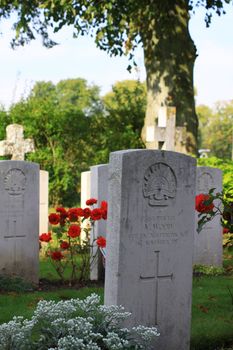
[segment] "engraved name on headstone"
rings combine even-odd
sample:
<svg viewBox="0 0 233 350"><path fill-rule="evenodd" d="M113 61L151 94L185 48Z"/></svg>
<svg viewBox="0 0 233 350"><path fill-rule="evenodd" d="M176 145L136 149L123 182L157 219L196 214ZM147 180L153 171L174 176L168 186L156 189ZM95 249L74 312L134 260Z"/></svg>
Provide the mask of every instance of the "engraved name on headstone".
<svg viewBox="0 0 233 350"><path fill-rule="evenodd" d="M193 263L198 264L212 266L222 267L222 229L220 219L219 215L205 225L199 234L195 230L194 237L194 256ZM196 191L198 195L202 193L207 194L211 188L215 188L215 192L222 192L222 172L220 169L208 167L197 167L197 178ZM198 213L196 213L196 226L198 222Z"/></svg>
<svg viewBox="0 0 233 350"><path fill-rule="evenodd" d="M132 319L125 324L129 326L140 324L147 326L157 326L161 335L154 344L155 348L167 350L189 350L191 310L193 232L195 224L195 213L194 208L196 172L195 159L185 155L169 151L149 150L116 151L110 155L109 172L109 188L108 196L109 206L107 228L107 245L105 291L105 304L123 305L127 311L132 312Z"/></svg>

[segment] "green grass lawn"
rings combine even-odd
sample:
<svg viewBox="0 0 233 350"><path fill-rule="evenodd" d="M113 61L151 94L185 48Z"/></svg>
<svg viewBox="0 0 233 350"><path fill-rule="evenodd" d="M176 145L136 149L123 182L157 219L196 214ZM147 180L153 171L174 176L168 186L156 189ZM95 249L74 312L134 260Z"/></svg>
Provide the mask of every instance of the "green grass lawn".
<svg viewBox="0 0 233 350"><path fill-rule="evenodd" d="M233 349L233 274L229 275L213 276L207 276L195 277L193 280L193 294L192 323L191 350L208 350ZM5 292L0 295L0 323L7 322L15 315L21 315L28 318L32 315L38 301L42 299L48 300L51 299L58 301L77 297L84 298L94 292L101 296L101 300L103 300L103 288L99 287L86 287L79 289L58 288L52 291L39 291L19 293L13 292ZM53 280L57 280L56 272L52 268L45 260L40 261L40 274L41 278ZM232 260L226 258L225 266L229 266Z"/></svg>
<svg viewBox="0 0 233 350"><path fill-rule="evenodd" d="M194 278L193 283L193 296L192 319L192 333L191 350L212 350L225 345L229 344L233 345L233 276L215 276L213 277L207 276L199 278Z"/></svg>

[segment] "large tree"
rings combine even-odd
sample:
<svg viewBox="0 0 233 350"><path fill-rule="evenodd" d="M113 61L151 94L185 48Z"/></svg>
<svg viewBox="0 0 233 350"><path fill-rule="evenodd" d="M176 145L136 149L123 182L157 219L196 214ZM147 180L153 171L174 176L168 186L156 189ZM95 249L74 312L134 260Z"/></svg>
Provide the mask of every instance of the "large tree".
<svg viewBox="0 0 233 350"><path fill-rule="evenodd" d="M13 41L13 45L23 44L35 38L37 33L42 36L44 45L51 47L56 43L49 38L48 30L51 34L51 29L56 32L66 25L72 26L74 30L74 35L91 33L95 38L96 45L101 49L105 50L111 55L118 55L127 54L133 62L133 49L141 43L144 51L144 58L147 76L147 105L145 121L145 125L154 125L158 115L158 111L161 106L177 106L177 124L181 126L186 122L189 134L188 151L196 152L196 144L198 123L195 111L193 83L193 67L197 55L195 46L190 36L188 27L191 13L198 5L206 8L206 24L210 23L212 12L216 12L219 15L224 13L224 5L233 1L231 0L104 0L48 0L44 1L36 0L18 0L14 1L2 0L0 4L0 17L8 17L14 12L18 13L15 23L16 36ZM145 128L143 128L142 137L145 142Z"/></svg>

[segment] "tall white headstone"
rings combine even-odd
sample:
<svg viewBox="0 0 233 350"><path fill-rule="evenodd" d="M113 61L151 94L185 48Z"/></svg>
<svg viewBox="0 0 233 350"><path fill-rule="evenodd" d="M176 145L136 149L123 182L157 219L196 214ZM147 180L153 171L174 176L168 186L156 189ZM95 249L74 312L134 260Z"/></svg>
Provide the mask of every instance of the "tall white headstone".
<svg viewBox="0 0 233 350"><path fill-rule="evenodd" d="M90 173L91 175L90 171L86 171L81 173L81 207L83 208L87 207L86 202L87 200L91 198L90 195L91 197L90 180L91 182ZM81 241L85 240L86 238L86 234L84 230L82 230L81 233ZM82 222L82 229L91 227L88 225L86 219L83 224Z"/></svg>
<svg viewBox="0 0 233 350"><path fill-rule="evenodd" d="M0 274L12 276L20 276L26 280L36 283L38 283L39 255L39 243L38 239L39 225L39 164L21 161L13 161L0 161Z"/></svg>
<svg viewBox="0 0 233 350"><path fill-rule="evenodd" d="M157 326L161 335L155 345L155 349L170 350L189 350L191 311L192 287L192 261L195 219L195 203L196 162L194 158L176 152L153 150L132 150L115 152L110 155L109 174L109 205L107 229L107 244L105 294L105 304L123 305L127 311L132 312L131 322L125 324L129 326L140 324L147 326Z"/></svg>
<svg viewBox="0 0 233 350"><path fill-rule="evenodd" d="M49 232L48 231L48 218L49 198L49 175L48 171L40 170L40 212L39 210L40 215L39 228L39 232L40 234Z"/></svg>
<svg viewBox="0 0 233 350"><path fill-rule="evenodd" d="M91 198L95 198L98 200L98 204L100 207L101 201L108 201L108 164L100 164L102 165L91 166L91 182L90 180L91 187ZM98 250L96 245L94 245L93 254L91 257L91 262L95 256L95 258L91 266L90 273L90 280L102 280L104 275L103 263L101 254ZM90 231L91 233L90 239L91 245L95 239L99 236L106 237L106 220L95 221L94 229Z"/></svg>
<svg viewBox="0 0 233 350"><path fill-rule="evenodd" d="M222 242L222 228L220 220L220 216L216 216L216 217L204 226L200 233L195 232L194 239L194 259L193 263L198 264L210 266L222 267L222 257L223 253ZM208 167L198 167L197 170L196 193L198 194L202 193L207 195L211 188L216 188L215 192L222 192L222 172L220 169ZM196 226L198 221L198 213L196 213Z"/></svg>
<svg viewBox="0 0 233 350"><path fill-rule="evenodd" d="M81 207L84 208L86 207L86 200L89 199L90 199L90 171L86 171L81 173Z"/></svg>

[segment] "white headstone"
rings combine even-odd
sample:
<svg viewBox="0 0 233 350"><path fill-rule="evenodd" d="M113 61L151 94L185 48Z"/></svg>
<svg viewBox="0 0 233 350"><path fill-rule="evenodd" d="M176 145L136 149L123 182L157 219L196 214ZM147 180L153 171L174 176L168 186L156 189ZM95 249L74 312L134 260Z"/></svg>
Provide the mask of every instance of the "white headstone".
<svg viewBox="0 0 233 350"><path fill-rule="evenodd" d="M101 165L93 166L89 169L91 169L91 198L96 198L98 201L98 205L99 207L102 201L108 201L108 164L103 164ZM104 275L104 271L102 258L102 254L98 250L96 245L94 245L93 254L91 257L91 261L95 255L95 258L90 269L90 280L102 280ZM94 225L94 228L91 232L90 241L92 245L94 240L99 236L106 237L106 220L102 220L96 221Z"/></svg>
<svg viewBox="0 0 233 350"><path fill-rule="evenodd" d="M13 161L0 161L0 274L15 276L20 276L26 280L36 283L38 283L39 253L39 242L38 238L39 226L39 164L20 161Z"/></svg>
<svg viewBox="0 0 233 350"><path fill-rule="evenodd" d="M84 208L86 207L86 200L90 199L90 171L86 171L81 173L81 207Z"/></svg>
<svg viewBox="0 0 233 350"><path fill-rule="evenodd" d="M195 178L196 174L195 159L185 155L169 151L147 150L116 151L110 155L109 172L109 189L108 198L109 205L107 229L107 245L105 287L105 304L123 305L127 311L132 312L131 322L125 325L130 326L138 324L149 326L157 326L161 335L156 342L155 349L172 350L188 350L190 337L192 278L192 260L195 219Z"/></svg>
<svg viewBox="0 0 233 350"><path fill-rule="evenodd" d="M200 233L195 232L194 239L194 264L198 264L210 266L222 267L222 257L223 253L222 242L222 228L220 220L220 216L218 215L204 226ZM216 188L215 192L222 192L222 172L220 169L208 167L197 167L197 174L196 193L198 194L202 193L207 194L211 188ZM196 226L198 221L198 213L196 213Z"/></svg>
<svg viewBox="0 0 233 350"><path fill-rule="evenodd" d="M90 180L91 182L90 175L90 171L86 171L81 173L81 206L82 208L86 208L87 207L86 202L86 200L90 199ZM86 234L84 230L82 230L81 233L81 241L82 241L86 238ZM83 229L86 228L90 227L90 225L87 225L87 221L85 220L82 224Z"/></svg>
<svg viewBox="0 0 233 350"><path fill-rule="evenodd" d="M48 231L48 218L49 198L49 175L48 171L40 170L40 212L39 210L40 215L39 228L39 232L40 234L49 232Z"/></svg>

